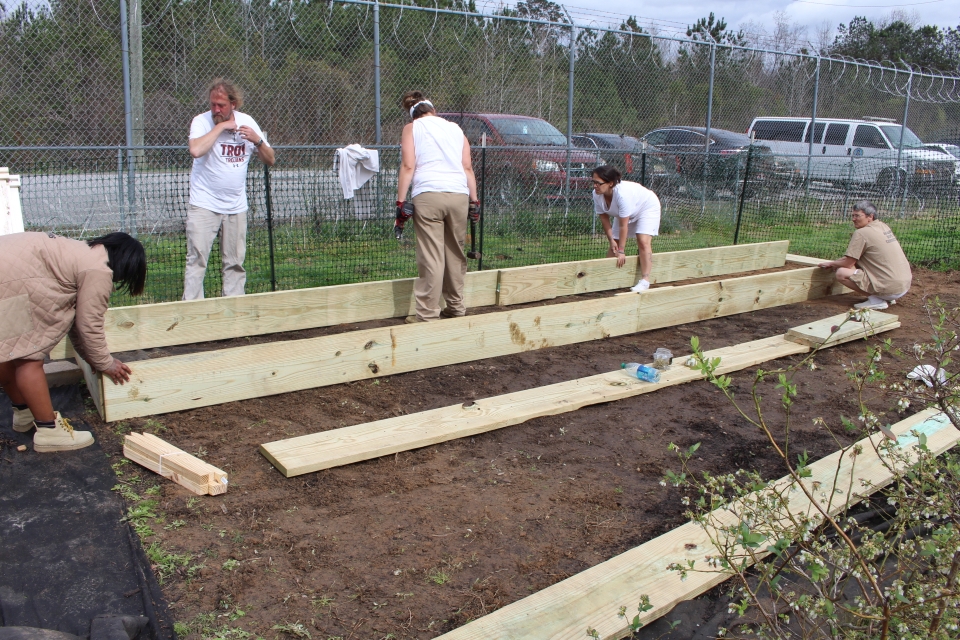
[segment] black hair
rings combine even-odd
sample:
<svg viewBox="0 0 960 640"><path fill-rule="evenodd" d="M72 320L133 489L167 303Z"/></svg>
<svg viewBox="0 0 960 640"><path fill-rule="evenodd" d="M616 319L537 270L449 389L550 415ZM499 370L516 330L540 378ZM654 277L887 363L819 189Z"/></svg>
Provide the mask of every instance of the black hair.
<svg viewBox="0 0 960 640"><path fill-rule="evenodd" d="M612 166L608 165L604 165L594 168L592 173L605 182L616 185L620 183L622 178L622 175L619 170Z"/></svg>
<svg viewBox="0 0 960 640"><path fill-rule="evenodd" d="M99 245L106 249L108 257L108 266L113 270L113 283L119 283L117 290L126 289L130 295L138 296L143 293L146 275L146 257L144 248L138 240L123 232L113 232L90 240L86 243L91 247Z"/></svg>
<svg viewBox="0 0 960 640"><path fill-rule="evenodd" d="M427 100L423 93L419 91L414 90L406 92L402 97L401 103L405 111L409 112L411 107L420 102ZM436 109L429 104L424 103L418 105L414 110L412 116L413 120L428 114L436 113Z"/></svg>

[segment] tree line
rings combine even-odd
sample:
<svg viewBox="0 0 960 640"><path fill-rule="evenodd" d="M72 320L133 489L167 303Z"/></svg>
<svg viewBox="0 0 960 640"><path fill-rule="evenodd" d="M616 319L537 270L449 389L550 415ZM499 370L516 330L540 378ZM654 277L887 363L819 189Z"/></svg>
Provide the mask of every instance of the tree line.
<svg viewBox="0 0 960 640"><path fill-rule="evenodd" d="M541 117L566 131L570 53L574 53L573 130L639 135L662 125L704 125L712 56L715 71L711 126L743 131L756 115L810 115L816 64L812 58L719 47L711 54L711 42L740 46L747 44L745 36L711 14L688 28L689 43L651 36L631 17L615 31L576 28L573 43L565 11L550 0L529 0L501 10L500 18L443 14L409 8L381 7L379 15L383 143L396 143L405 117L398 104L400 94L414 86L432 95L442 110L514 113ZM244 110L255 116L275 144L372 144L375 133L373 9L369 6L310 0L146 0L142 3L143 139L147 145L184 145L191 117L206 109L204 87L213 76L229 76L238 82L247 94ZM32 8L23 3L0 14L0 145L116 145L124 143L124 109L121 66L119 4L114 0L53 0L48 8ZM842 28L824 54L891 58L872 51L912 52L905 61L926 66L956 64L957 30L939 31L945 44L930 52L930 30L890 25L878 29L858 18ZM864 115L901 118L904 104L883 75L858 73L847 65L832 63L821 67L818 112L821 116ZM958 105L919 100L910 109L910 126L923 136L959 124ZM476 12L472 0L440 0L440 8ZM416 0L433 9L433 0Z"/></svg>

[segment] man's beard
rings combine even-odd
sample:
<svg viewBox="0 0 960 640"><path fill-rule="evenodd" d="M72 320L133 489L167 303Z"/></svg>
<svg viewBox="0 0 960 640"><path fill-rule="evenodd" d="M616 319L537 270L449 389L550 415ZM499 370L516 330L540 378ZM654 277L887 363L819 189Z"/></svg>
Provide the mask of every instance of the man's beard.
<svg viewBox="0 0 960 640"><path fill-rule="evenodd" d="M229 117L222 114L215 114L212 116L215 124L218 124L227 121L232 118L232 112Z"/></svg>

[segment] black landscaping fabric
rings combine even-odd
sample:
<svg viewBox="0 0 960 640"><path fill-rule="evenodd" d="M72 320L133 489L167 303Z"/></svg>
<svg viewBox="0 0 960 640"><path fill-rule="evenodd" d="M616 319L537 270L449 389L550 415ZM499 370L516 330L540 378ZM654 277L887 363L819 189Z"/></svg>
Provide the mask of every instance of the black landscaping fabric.
<svg viewBox="0 0 960 640"><path fill-rule="evenodd" d="M92 619L101 614L145 615L150 621L144 636L157 640L175 640L171 622L146 555L129 525L122 521L124 514L121 498L110 490L117 483L108 457L98 444L77 451L38 454L32 450L32 435L13 432L10 400L0 391L0 626L40 627L80 636L89 636ZM54 405L78 430L85 430L83 404L78 385L51 388ZM20 444L28 446L25 452L16 451Z"/></svg>

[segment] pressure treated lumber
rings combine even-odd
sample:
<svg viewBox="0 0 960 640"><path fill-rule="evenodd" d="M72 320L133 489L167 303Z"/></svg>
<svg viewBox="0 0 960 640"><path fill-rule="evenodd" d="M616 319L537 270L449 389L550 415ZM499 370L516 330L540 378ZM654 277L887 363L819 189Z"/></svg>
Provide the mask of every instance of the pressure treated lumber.
<svg viewBox="0 0 960 640"><path fill-rule="evenodd" d="M274 333L410 315L415 313L412 278L237 296L112 308L107 311L104 326L108 346L113 353L126 351ZM501 277L506 279L508 304L551 298L566 294L631 286L634 268L615 269L616 258L466 273L464 290L465 305L470 308L496 305L502 296L497 292ZM788 241L781 241L655 254L655 275L659 283L709 275L720 275L784 265ZM74 351L65 338L51 353L51 360L73 357ZM525 284L526 277L534 277L535 283L529 286ZM512 290L518 288L524 291L523 296Z"/></svg>
<svg viewBox="0 0 960 640"><path fill-rule="evenodd" d="M536 638L542 640L580 640L588 627L596 628L600 638L624 638L630 635L625 621L617 616L618 607L624 606L633 613L642 595L649 595L653 609L641 615L641 622L647 624L669 612L676 604L704 593L728 578L729 574L707 570L705 557L718 554L704 531L698 524L688 523L631 550L441 636L436 640L513 640L519 638ZM877 434L860 441L861 451L857 456L836 452L810 465L811 477L803 480L806 486L836 487L840 493L813 491L823 496L821 503L834 516L892 481L892 474L878 456L877 447L884 436ZM908 435L914 428L926 434L926 446L937 455L960 442L960 434L942 414L927 410L891 426L898 437L898 445L915 452L916 438ZM791 492L789 509L793 513L809 513L813 507L802 491ZM698 571L690 572L684 582L667 565L695 561ZM713 514L719 522L733 520L733 512L718 510ZM790 482L788 477L777 484Z"/></svg>
<svg viewBox="0 0 960 640"><path fill-rule="evenodd" d="M786 261L802 264L809 266L817 266L825 261L824 259L787 253L785 257Z"/></svg>
<svg viewBox="0 0 960 640"><path fill-rule="evenodd" d="M133 373L126 386L103 385L107 421L174 411L375 377L627 334L813 299L841 290L830 273L814 267L648 291L638 296L612 297L470 316L434 322L397 325L309 339L269 343L129 363Z"/></svg>
<svg viewBox="0 0 960 640"><path fill-rule="evenodd" d="M396 325L309 339L268 343L129 363L133 375L125 386L103 385L105 420L110 421L175 411L376 377L610 337L819 298L843 290L830 273L818 268L805 268L653 290L637 296L610 297L455 318L436 322Z"/></svg>
<svg viewBox="0 0 960 640"><path fill-rule="evenodd" d="M570 295L632 287L640 278L639 260L632 258L621 268L616 267L616 258L601 259L530 266L501 270L498 305L504 306L548 299ZM789 240L776 242L728 246L719 251L715 248L698 249L654 254L651 282L660 284L694 278L723 275L784 266Z"/></svg>
<svg viewBox="0 0 960 640"><path fill-rule="evenodd" d="M820 320L790 329L784 337L788 340L812 347L825 346L848 341L850 336L861 337L879 332L898 328L900 324L896 315L874 311L869 311L866 322L851 320L848 314L841 314Z"/></svg>
<svg viewBox="0 0 960 640"><path fill-rule="evenodd" d="M644 382L620 370L479 400L468 405L458 404L427 411L267 443L260 446L261 453L288 478L299 475L474 435L517 424L539 417L574 411L589 405L611 401L651 392L667 387L703 379L700 371L682 366L689 356L678 356L662 374L659 383ZM722 358L718 373L727 373L790 355L810 352L810 346L785 339L784 334L705 352L705 358ZM900 323L887 323L878 328L851 322L845 325L843 335L830 342L830 346L896 328Z"/></svg>
<svg viewBox="0 0 960 640"><path fill-rule="evenodd" d="M415 313L413 293L413 278L361 283L237 296L111 308L107 312L104 325L108 346L113 353L128 351L298 330L377 319L406 316ZM491 306L496 303L498 274L497 270L466 273L464 289L465 304L469 307ZM72 357L73 350L66 339L54 348L50 359Z"/></svg>
<svg viewBox="0 0 960 640"><path fill-rule="evenodd" d="M659 383L644 382L620 370L480 400L468 406L461 404L263 444L259 451L286 476L290 477L469 436L517 424L539 417L574 411L586 406L631 397L703 378L700 372L675 363L663 371ZM787 341L781 335L708 352L709 357L722 357L721 372L729 372L789 355L808 352L808 347Z"/></svg>
<svg viewBox="0 0 960 640"><path fill-rule="evenodd" d="M92 367L78 354L74 354L75 361L81 370L83 376L90 396L101 417L105 416L105 404L103 392L103 381L104 377L101 373L94 371Z"/></svg>
<svg viewBox="0 0 960 640"><path fill-rule="evenodd" d="M149 433L131 433L124 437L124 455L131 460L169 479L199 495L220 495L227 491L228 477L225 472Z"/></svg>

